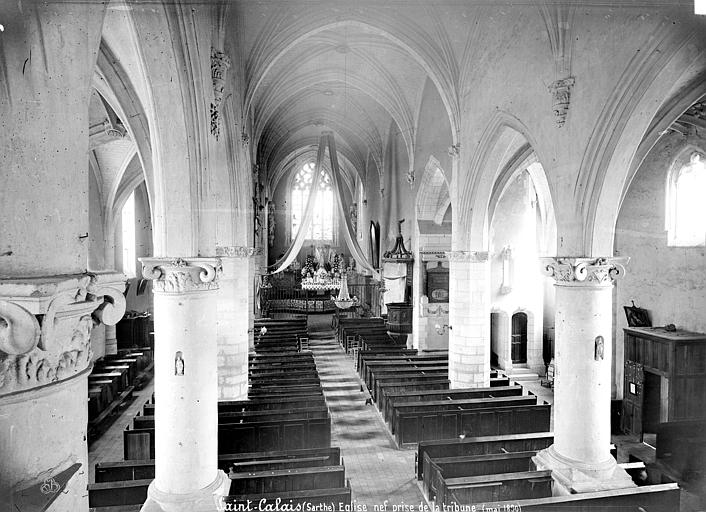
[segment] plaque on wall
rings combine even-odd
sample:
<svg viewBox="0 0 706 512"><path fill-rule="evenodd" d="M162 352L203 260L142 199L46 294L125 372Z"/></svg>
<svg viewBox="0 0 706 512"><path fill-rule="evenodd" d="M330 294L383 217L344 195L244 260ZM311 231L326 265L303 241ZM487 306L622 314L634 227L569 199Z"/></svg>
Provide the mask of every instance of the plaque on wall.
<svg viewBox="0 0 706 512"><path fill-rule="evenodd" d="M442 267L441 262L438 262L436 267L428 270L427 272L426 289L425 291L430 303L447 303L449 300L449 269Z"/></svg>

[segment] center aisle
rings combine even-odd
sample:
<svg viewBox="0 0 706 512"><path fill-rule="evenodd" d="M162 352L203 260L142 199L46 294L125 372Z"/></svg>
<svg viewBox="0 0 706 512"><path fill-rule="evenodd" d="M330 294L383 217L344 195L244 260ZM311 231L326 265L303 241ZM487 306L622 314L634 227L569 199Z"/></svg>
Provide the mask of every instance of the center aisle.
<svg viewBox="0 0 706 512"><path fill-rule="evenodd" d="M356 506L366 505L367 512L373 512L373 506L382 504L388 499L387 512L392 512L393 505L403 504L413 506L416 511L423 499L416 482L414 461L416 450L397 450L382 419L374 405L365 405L367 394L360 391L360 380L351 359L336 342L334 333L330 326L331 315L311 315L308 322L311 349L313 353L332 420L332 446L340 446L346 469L346 475L350 482Z"/></svg>

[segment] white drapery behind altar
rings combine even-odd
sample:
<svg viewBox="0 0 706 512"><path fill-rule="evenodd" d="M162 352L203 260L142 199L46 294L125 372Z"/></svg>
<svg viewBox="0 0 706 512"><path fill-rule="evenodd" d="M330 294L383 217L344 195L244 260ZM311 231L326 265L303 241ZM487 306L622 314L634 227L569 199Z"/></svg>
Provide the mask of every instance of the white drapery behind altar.
<svg viewBox="0 0 706 512"><path fill-rule="evenodd" d="M338 161L334 137L332 132L322 132L317 153L317 159L315 167L315 175L313 179L304 215L296 236L284 256L273 265L274 269L271 273L275 274L284 270L295 260L306 238L313 216L315 203L320 180L323 163L327 146L331 163L331 183L337 205L338 217L343 223L343 234L348 249L358 265L372 273L375 279L380 280L379 274L365 256L359 245L348 214L348 207L344 203L343 184Z"/></svg>

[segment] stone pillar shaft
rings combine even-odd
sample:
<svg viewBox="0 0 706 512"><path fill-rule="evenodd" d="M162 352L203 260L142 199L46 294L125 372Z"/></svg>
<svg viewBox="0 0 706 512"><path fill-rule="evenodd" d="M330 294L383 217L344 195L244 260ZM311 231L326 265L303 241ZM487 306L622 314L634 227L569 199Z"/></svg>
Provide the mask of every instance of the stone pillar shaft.
<svg viewBox="0 0 706 512"><path fill-rule="evenodd" d="M616 258L543 258L547 273L555 278L556 296L555 326L556 330L554 405L554 444L534 459L539 468L552 469L555 482L555 494L603 490L633 486L630 477L618 467L610 452L611 343L612 335L612 287L614 278L623 273L625 260Z"/></svg>
<svg viewBox="0 0 706 512"><path fill-rule="evenodd" d="M220 260L212 258L167 259L163 258L141 258L144 277L154 280L155 344L155 481L150 485L148 500L142 510L190 510L198 511L213 508L213 493L218 493L225 475L217 469L218 444L218 421L217 398L218 394L216 333L218 284L221 267Z"/></svg>
<svg viewBox="0 0 706 512"><path fill-rule="evenodd" d="M452 388L479 387L489 386L490 376L489 339L490 332L489 267L487 252L450 251L446 253L449 259L450 270L449 289L449 375Z"/></svg>

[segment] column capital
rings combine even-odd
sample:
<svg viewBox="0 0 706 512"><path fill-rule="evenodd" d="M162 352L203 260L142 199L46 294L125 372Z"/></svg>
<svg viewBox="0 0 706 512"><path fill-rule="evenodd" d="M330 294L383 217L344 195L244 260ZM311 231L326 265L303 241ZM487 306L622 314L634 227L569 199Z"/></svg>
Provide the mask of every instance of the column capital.
<svg viewBox="0 0 706 512"><path fill-rule="evenodd" d="M238 246L218 246L216 249L216 256L221 257L248 258L261 255L263 254L263 249L258 247Z"/></svg>
<svg viewBox="0 0 706 512"><path fill-rule="evenodd" d="M222 264L220 258L192 257L194 258L139 258L142 264L142 273L145 279L153 280L153 291L157 293L179 294L202 291L217 290L219 277L222 272Z"/></svg>
<svg viewBox="0 0 706 512"><path fill-rule="evenodd" d="M488 251L463 251L459 250L457 251L449 251L445 252L446 256L450 262L465 262L482 263L488 261Z"/></svg>
<svg viewBox="0 0 706 512"><path fill-rule="evenodd" d="M555 278L556 284L569 285L610 286L618 278L625 274L625 267L630 259L626 257L540 257L545 275Z"/></svg>
<svg viewBox="0 0 706 512"><path fill-rule="evenodd" d="M0 395L11 392L22 391L68 378L86 369L92 358L90 339L92 329L98 322L113 326L125 312L125 300L122 294L125 287L125 276L113 271L107 272L26 278L0 279Z"/></svg>

